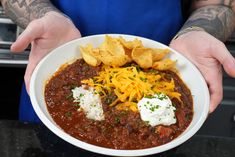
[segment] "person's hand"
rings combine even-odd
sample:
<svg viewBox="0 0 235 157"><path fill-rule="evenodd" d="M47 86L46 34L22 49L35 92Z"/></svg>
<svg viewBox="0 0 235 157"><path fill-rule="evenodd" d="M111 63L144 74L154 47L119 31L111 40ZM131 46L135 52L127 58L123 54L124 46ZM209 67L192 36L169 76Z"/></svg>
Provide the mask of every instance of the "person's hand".
<svg viewBox="0 0 235 157"><path fill-rule="evenodd" d="M43 17L39 19L31 21L24 31L12 45L11 47L11 51L14 52L21 52L25 50L31 42L31 51L29 56L29 60L24 77L27 91L29 92L29 85L31 76L34 69L40 60L48 53L53 49L71 40L82 37L79 31L69 19L62 15L56 12L49 12Z"/></svg>
<svg viewBox="0 0 235 157"><path fill-rule="evenodd" d="M221 101L223 96L222 79L222 65L228 75L235 77L235 60L223 43L207 33L202 31L193 31L184 34L180 36L176 39L171 41L170 47L176 50L193 62L198 68L201 72L205 79L208 85L210 93L210 112L213 112Z"/></svg>

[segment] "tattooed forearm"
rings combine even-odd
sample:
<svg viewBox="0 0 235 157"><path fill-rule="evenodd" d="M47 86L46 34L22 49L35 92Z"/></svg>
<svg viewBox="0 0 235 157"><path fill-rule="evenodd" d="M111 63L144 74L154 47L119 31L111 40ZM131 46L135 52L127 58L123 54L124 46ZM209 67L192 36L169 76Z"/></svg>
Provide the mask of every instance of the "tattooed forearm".
<svg viewBox="0 0 235 157"><path fill-rule="evenodd" d="M58 11L50 2L49 0L1 0L1 2L3 6L7 16L8 16L18 25L23 28L25 28L29 23L31 20L39 18L43 16L48 12L51 11Z"/></svg>
<svg viewBox="0 0 235 157"><path fill-rule="evenodd" d="M228 7L223 5L208 5L210 6L205 6L198 9L194 12L193 13L186 22L178 34L178 36L193 30L195 28L200 30L200 29L205 31L222 41L226 41L226 40L231 34L234 28L235 17L234 13L231 8Z"/></svg>
<svg viewBox="0 0 235 157"><path fill-rule="evenodd" d="M223 5L228 7L232 9L233 10L235 10L235 0L193 0L193 3L192 8L195 9L205 6L210 5Z"/></svg>

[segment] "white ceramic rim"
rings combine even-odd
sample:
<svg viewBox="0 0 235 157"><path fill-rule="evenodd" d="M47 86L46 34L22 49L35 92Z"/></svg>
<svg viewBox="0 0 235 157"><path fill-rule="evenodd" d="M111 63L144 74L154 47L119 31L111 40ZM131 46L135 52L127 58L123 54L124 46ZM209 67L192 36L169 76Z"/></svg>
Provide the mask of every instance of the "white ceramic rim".
<svg viewBox="0 0 235 157"><path fill-rule="evenodd" d="M160 153L171 149L178 146L186 141L191 137L199 130L206 119L208 115L209 109L209 98L210 100L209 92L207 85L203 77L198 69L190 61L189 63L202 81L203 83L203 87L205 91L205 100L203 114L191 130L184 135L183 138L178 137L172 141L163 145L151 148L136 150L118 150L101 147L90 144L79 140L73 137L66 133L61 129L57 127L46 117L41 109L37 103L36 97L33 96L36 94L34 89L35 83L36 78L38 71L43 63L50 57L52 53L61 47L54 49L54 50L42 59L36 67L32 75L30 83L30 95L33 97L30 97L33 107L36 113L44 124L49 129L55 134L64 140L80 148L96 153L113 156L142 156ZM137 36L122 34L99 34L101 35L97 35L89 36L73 40L61 46L63 46L65 46L72 43L73 42L77 42L78 40L82 40L93 37L102 37L105 35L124 36L136 37L140 39L142 38L143 39L152 41L154 40L152 40ZM173 49L168 47L172 52L188 60L188 59ZM156 41L153 41L159 44L160 45L165 46L167 46Z"/></svg>

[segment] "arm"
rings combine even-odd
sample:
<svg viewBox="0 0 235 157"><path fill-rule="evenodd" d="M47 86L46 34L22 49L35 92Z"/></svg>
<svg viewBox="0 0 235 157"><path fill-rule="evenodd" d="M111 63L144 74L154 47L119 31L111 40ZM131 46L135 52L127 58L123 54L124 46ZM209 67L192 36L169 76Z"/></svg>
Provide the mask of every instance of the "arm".
<svg viewBox="0 0 235 157"><path fill-rule="evenodd" d="M12 45L11 47L11 51L16 52L21 52L25 50L31 42L31 51L29 55L29 60L24 77L26 85L27 91L29 91L29 85L31 76L34 69L40 60L46 55L53 49L67 42L77 38L81 37L79 30L75 27L71 20L63 14L52 5L49 0L1 0L2 4L7 15L15 22L20 26L25 29L24 31Z"/></svg>
<svg viewBox="0 0 235 157"><path fill-rule="evenodd" d="M226 41L226 40L232 33L234 28L235 20L235 16L234 12L235 8L235 4L234 0L194 0L192 7L193 12L194 11L181 29L178 33L178 36L191 31L194 30L203 30L207 32L221 41Z"/></svg>
<svg viewBox="0 0 235 157"><path fill-rule="evenodd" d="M1 0L1 2L6 13L16 24L23 28L27 28L26 27L32 20L41 18L42 17L47 13L52 11L57 12L59 12L59 10L54 7L50 2L49 0Z"/></svg>
<svg viewBox="0 0 235 157"><path fill-rule="evenodd" d="M226 47L223 42L230 36L234 28L235 18L234 12L235 6L235 2L232 0L194 0L192 6L192 14L185 23L182 28L171 42L170 46L178 51L194 63L201 72L205 79L208 85L210 93L210 112L213 112L218 105L221 101L223 96L222 75L222 66L230 76L235 77L235 60Z"/></svg>

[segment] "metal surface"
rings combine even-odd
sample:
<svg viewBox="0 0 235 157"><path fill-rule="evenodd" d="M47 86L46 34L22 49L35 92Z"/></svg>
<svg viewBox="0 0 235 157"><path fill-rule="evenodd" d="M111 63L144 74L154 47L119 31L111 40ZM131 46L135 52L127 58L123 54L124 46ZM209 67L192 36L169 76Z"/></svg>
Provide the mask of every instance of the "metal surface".
<svg viewBox="0 0 235 157"><path fill-rule="evenodd" d="M13 53L10 51L10 47L11 45L17 38L22 32L23 30L15 24L6 16L5 15L3 8L0 5L0 66L3 67L1 66L7 67L5 66L14 67L19 67L26 66L28 61L29 51L29 47L25 52L21 53Z"/></svg>

